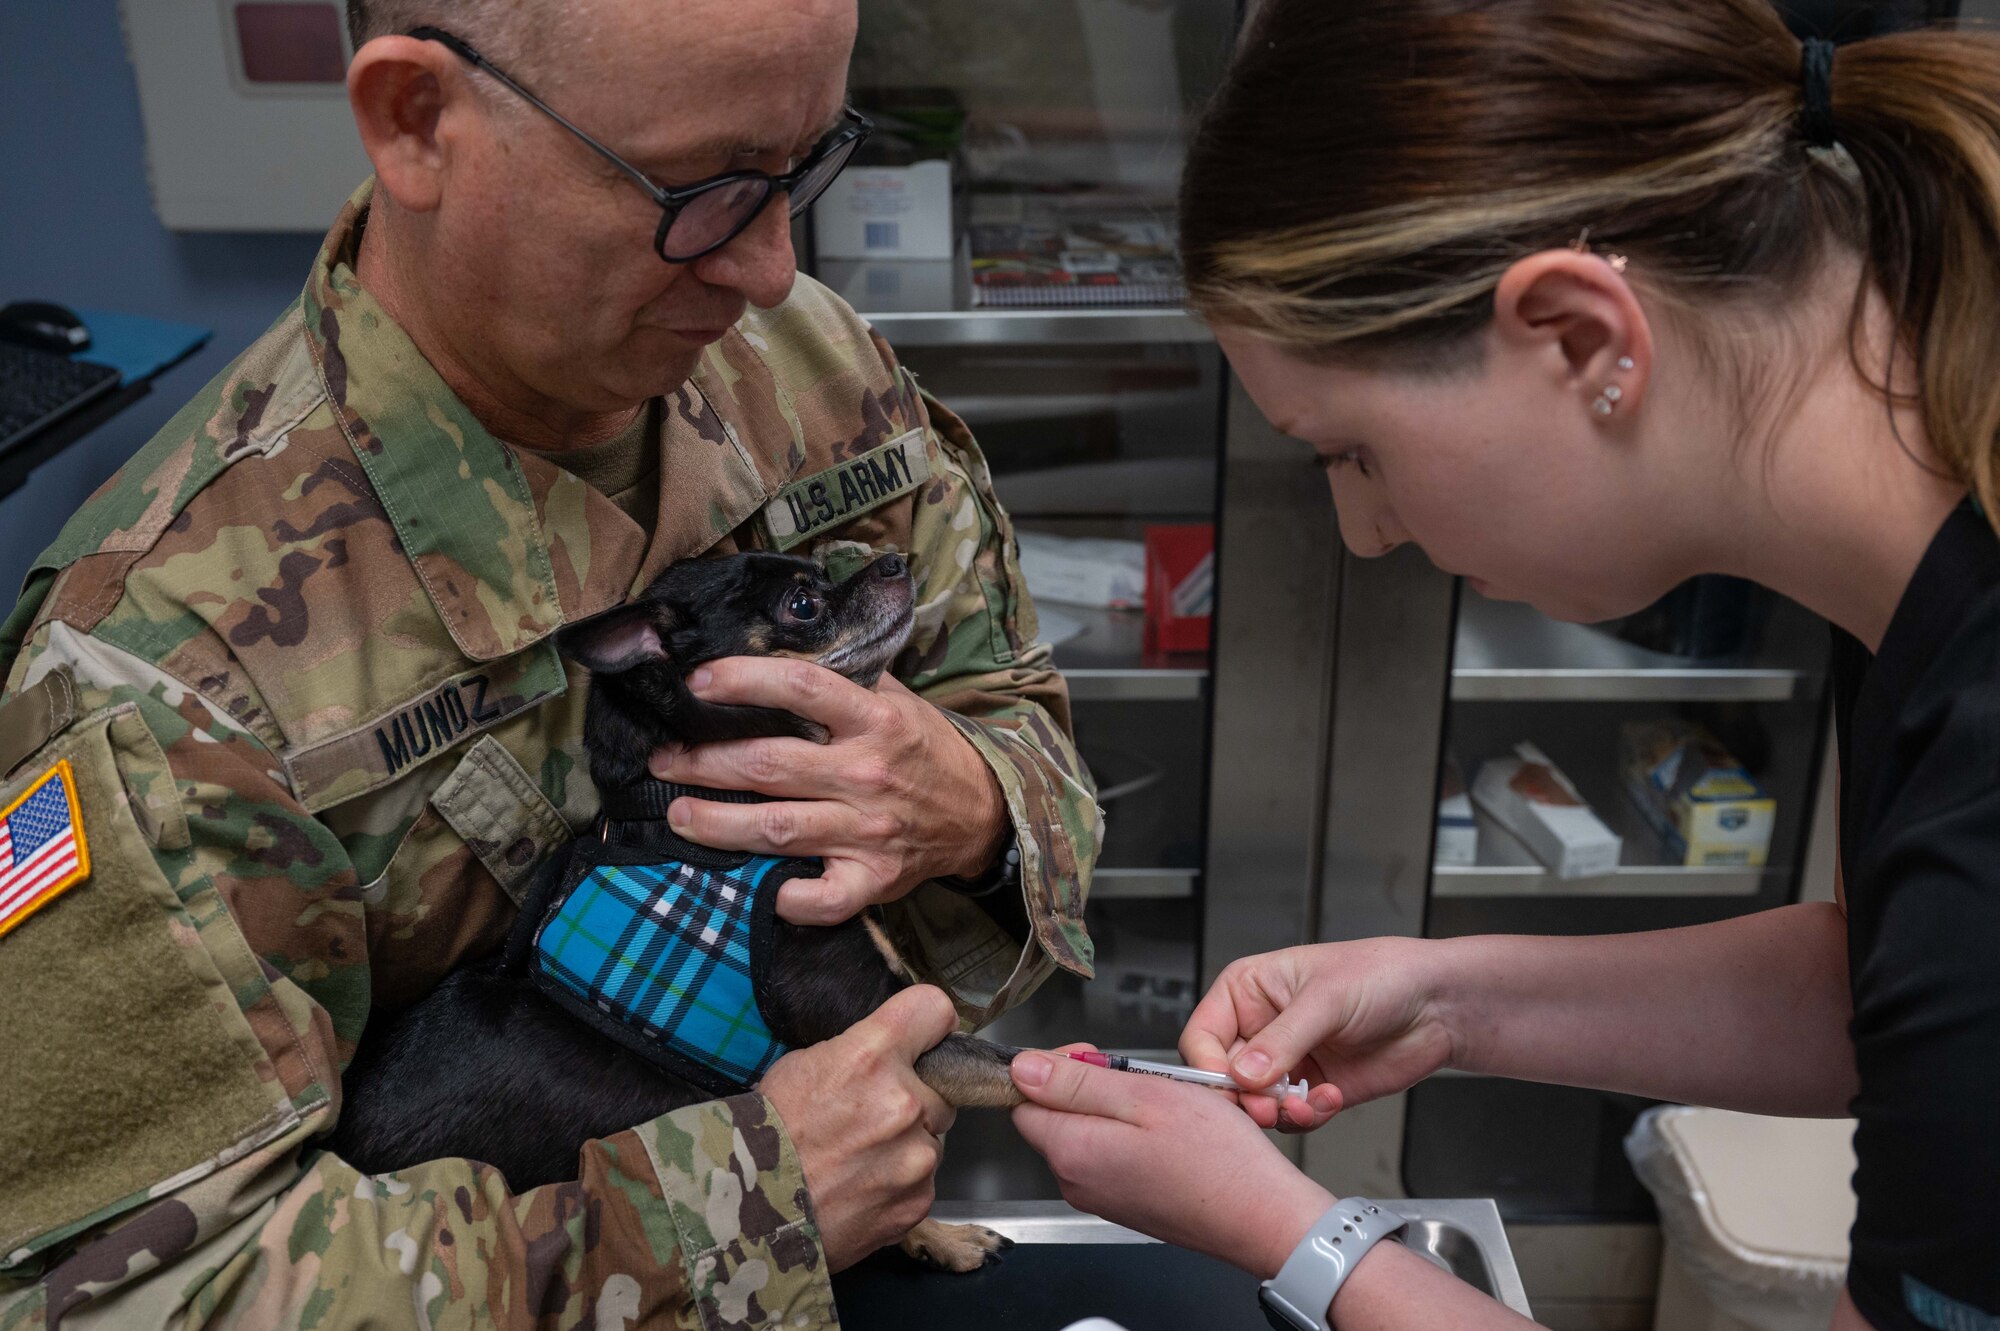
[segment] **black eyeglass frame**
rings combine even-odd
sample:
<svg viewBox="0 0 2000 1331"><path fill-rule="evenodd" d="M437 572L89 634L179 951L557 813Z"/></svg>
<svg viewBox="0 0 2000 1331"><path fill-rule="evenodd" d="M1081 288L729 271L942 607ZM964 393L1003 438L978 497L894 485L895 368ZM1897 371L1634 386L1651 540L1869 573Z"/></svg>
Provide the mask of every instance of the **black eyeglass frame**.
<svg viewBox="0 0 2000 1331"><path fill-rule="evenodd" d="M780 192L791 198L790 213L794 218L809 207L846 165L846 160L873 131L874 123L850 106L843 108L845 120L822 138L793 171L777 176L755 169L726 172L677 188L665 188L555 110L465 40L441 28L424 24L404 34L414 39L438 42L498 81L556 123L639 186L663 211L654 239L655 253L666 263L689 263L713 252L741 235ZM719 238L685 255L669 255L665 247L670 229L686 207L702 194L747 181L762 182L765 188L761 199ZM842 161L811 196L799 199L795 187L836 153L844 154Z"/></svg>

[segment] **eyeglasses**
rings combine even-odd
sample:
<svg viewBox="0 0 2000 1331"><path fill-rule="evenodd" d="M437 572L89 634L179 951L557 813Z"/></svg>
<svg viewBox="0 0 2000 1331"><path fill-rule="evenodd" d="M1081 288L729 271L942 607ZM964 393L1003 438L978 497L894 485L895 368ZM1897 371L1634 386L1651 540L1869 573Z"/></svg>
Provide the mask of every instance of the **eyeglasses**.
<svg viewBox="0 0 2000 1331"><path fill-rule="evenodd" d="M637 184L663 210L653 244L662 261L685 264L713 252L743 232L777 194L789 195L791 216L801 215L831 184L875 126L851 107L845 108L843 121L821 139L793 172L775 176L757 169L727 172L678 188L664 188L556 111L461 38L434 26L419 26L405 35L440 43L492 77L554 121Z"/></svg>

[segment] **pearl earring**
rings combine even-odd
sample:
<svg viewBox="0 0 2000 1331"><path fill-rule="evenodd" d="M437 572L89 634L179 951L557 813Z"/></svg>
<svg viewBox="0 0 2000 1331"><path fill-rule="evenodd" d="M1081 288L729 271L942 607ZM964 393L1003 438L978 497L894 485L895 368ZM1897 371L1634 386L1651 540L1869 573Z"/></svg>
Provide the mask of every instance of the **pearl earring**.
<svg viewBox="0 0 2000 1331"><path fill-rule="evenodd" d="M1628 355L1619 357L1616 363L1619 369L1629 371L1635 369L1635 363L1632 357Z"/></svg>

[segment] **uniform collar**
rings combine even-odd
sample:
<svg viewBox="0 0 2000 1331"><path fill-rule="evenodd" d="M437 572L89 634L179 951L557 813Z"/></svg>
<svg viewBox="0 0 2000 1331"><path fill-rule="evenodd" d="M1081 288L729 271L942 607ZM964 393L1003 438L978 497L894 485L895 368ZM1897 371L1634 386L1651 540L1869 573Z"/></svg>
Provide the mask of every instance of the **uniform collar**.
<svg viewBox="0 0 2000 1331"><path fill-rule="evenodd" d="M323 244L302 297L305 337L335 417L377 494L439 617L464 656L483 663L523 651L563 626L621 603L676 559L708 551L750 518L800 465L804 454L790 402L750 343L735 329L709 351L693 376L664 401L660 511L650 547L636 523L590 487L553 464L511 448L490 434L356 278L355 263L373 189L372 179L353 194ZM744 400L744 384L770 392L770 404ZM762 444L754 455L744 439Z"/></svg>
<svg viewBox="0 0 2000 1331"><path fill-rule="evenodd" d="M1871 683L1891 710L1899 709L1959 631L1975 603L2000 583L2000 540L1977 505L1968 499L1954 508L1930 543L1896 608L1874 660Z"/></svg>

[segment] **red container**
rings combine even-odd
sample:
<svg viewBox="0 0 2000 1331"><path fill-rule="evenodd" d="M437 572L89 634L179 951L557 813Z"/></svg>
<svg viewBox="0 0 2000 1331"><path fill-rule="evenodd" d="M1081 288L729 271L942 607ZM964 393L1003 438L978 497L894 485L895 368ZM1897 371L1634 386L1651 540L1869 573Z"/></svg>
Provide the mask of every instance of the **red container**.
<svg viewBox="0 0 2000 1331"><path fill-rule="evenodd" d="M1205 652L1209 648L1214 588L1214 524L1152 525L1143 530L1146 553L1145 649L1148 654Z"/></svg>

